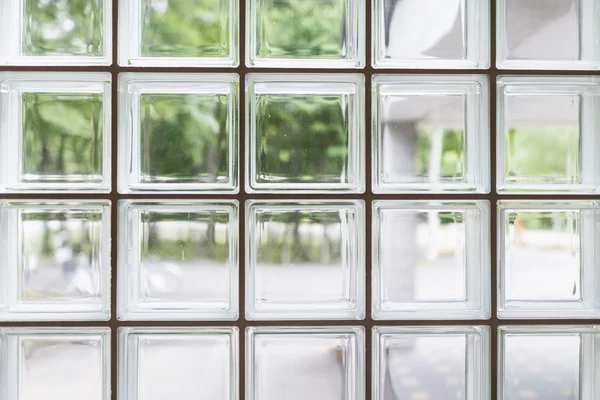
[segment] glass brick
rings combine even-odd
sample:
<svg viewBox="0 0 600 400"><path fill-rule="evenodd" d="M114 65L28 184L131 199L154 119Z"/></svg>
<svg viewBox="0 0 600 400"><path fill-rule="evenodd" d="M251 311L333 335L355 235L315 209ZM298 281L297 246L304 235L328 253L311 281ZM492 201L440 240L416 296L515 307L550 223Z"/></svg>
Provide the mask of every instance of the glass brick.
<svg viewBox="0 0 600 400"><path fill-rule="evenodd" d="M112 61L112 2L108 0L89 0L81 2L69 0L11 0L0 2L0 36L4 39L0 45L0 65L64 66L75 65L83 66L100 65L110 65Z"/></svg>
<svg viewBox="0 0 600 400"><path fill-rule="evenodd" d="M449 75L443 76L421 75L375 75L373 82L373 139L372 155L374 164L372 172L374 193L414 192L468 192L489 193L490 188L489 131L489 110L488 77L481 75Z"/></svg>
<svg viewBox="0 0 600 400"><path fill-rule="evenodd" d="M364 201L248 201L246 205L246 319L253 320L284 319L363 319L365 298L364 287L365 278L364 255L365 238Z"/></svg>
<svg viewBox="0 0 600 400"><path fill-rule="evenodd" d="M118 392L119 399L138 400L169 399L187 400L200 399L223 400L238 400L238 328L119 328L119 375Z"/></svg>
<svg viewBox="0 0 600 400"><path fill-rule="evenodd" d="M498 192L571 192L588 193L600 191L600 165L596 161L596 156L600 150L600 142L597 137L596 132L600 126L596 110L600 100L600 80L596 77L509 77L505 76L498 79L498 164L497 172Z"/></svg>
<svg viewBox="0 0 600 400"><path fill-rule="evenodd" d="M302 68L359 68L365 65L365 2L358 0L247 0L246 43L246 65L250 67Z"/></svg>
<svg viewBox="0 0 600 400"><path fill-rule="evenodd" d="M109 320L110 313L110 203L106 201L43 201L11 201L0 202L0 248L4 249L0 257L0 279L2 286L0 293L0 320L16 321L39 320Z"/></svg>
<svg viewBox="0 0 600 400"><path fill-rule="evenodd" d="M249 134L246 143L246 191L251 193L260 191L298 193L364 192L364 76L356 74L329 74L325 75L291 74L250 74L247 79L246 129Z"/></svg>
<svg viewBox="0 0 600 400"><path fill-rule="evenodd" d="M498 0L497 5L497 30L496 63L498 68L507 69L523 69L528 70L537 69L560 70L596 70L600 68L600 48L596 39L599 35L597 18L600 4L597 0L565 0L540 2L539 0Z"/></svg>
<svg viewBox="0 0 600 400"><path fill-rule="evenodd" d="M597 300L600 293L600 285L597 274L598 264L595 254L597 227L600 222L600 209L596 201L499 201L498 224L499 228L498 243L499 265L498 274L498 317L503 318L595 318L600 316L600 306Z"/></svg>
<svg viewBox="0 0 600 400"><path fill-rule="evenodd" d="M490 8L489 0L432 0L425 2L414 0L393 1L381 0L374 0L372 29L373 43L372 55L374 68L476 69L485 69L489 67L490 59L490 43L489 30Z"/></svg>
<svg viewBox="0 0 600 400"><path fill-rule="evenodd" d="M119 208L119 254L118 319L123 320L234 320L238 318L238 218L237 201L221 201L215 202L191 200L187 201L119 201Z"/></svg>
<svg viewBox="0 0 600 400"><path fill-rule="evenodd" d="M110 400L110 328L47 328L0 328L0 346L2 347L0 355L0 398L17 400L45 399L78 400L82 399L99 400Z"/></svg>
<svg viewBox="0 0 600 400"><path fill-rule="evenodd" d="M109 192L111 171L110 159L111 149L111 75L107 73L47 72L0 73L0 148L2 152L0 159L0 192L40 192L57 191L80 192Z"/></svg>
<svg viewBox="0 0 600 400"><path fill-rule="evenodd" d="M119 45L118 62L120 66L185 67L235 67L239 64L238 55L238 0L128 0L119 2Z"/></svg>
<svg viewBox="0 0 600 400"><path fill-rule="evenodd" d="M373 381L372 396L374 400L400 399L433 399L490 400L490 328L482 326L447 326L441 327L422 326L418 327L373 327Z"/></svg>
<svg viewBox="0 0 600 400"><path fill-rule="evenodd" d="M237 74L174 74L126 73L119 76L120 105L119 116L120 137L119 152L119 193L144 192L166 192L175 193L198 192L223 192L238 193L238 94L239 78Z"/></svg>
<svg viewBox="0 0 600 400"><path fill-rule="evenodd" d="M345 400L359 400L364 398L365 387L364 342L364 327L342 327L259 327L246 329L246 399L251 400L270 400L281 399L284 393L287 400L303 400L307 399L322 400L340 399Z"/></svg>
<svg viewBox="0 0 600 400"><path fill-rule="evenodd" d="M487 319L490 314L489 277L490 255L489 203L485 201L423 201L383 200L373 202L373 279L372 283L373 301L373 318L377 320L402 319L414 320L421 319Z"/></svg>
<svg viewBox="0 0 600 400"><path fill-rule="evenodd" d="M521 399L592 400L600 397L600 389L597 384L600 378L599 360L600 332L598 326L574 325L552 326L542 325L538 326L503 326L499 328L498 345L499 357L498 396L500 400Z"/></svg>

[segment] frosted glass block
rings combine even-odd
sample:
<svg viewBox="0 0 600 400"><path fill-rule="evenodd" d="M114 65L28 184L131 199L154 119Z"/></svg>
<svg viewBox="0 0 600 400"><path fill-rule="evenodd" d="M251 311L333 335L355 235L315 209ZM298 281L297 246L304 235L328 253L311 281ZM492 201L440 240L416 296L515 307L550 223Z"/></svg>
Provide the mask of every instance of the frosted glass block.
<svg viewBox="0 0 600 400"><path fill-rule="evenodd" d="M238 189L238 96L239 78L237 74L183 74L125 73L119 75L120 108L119 113L120 140L119 145L119 193L144 192L164 192L175 193L198 192L225 192L236 193Z"/></svg>
<svg viewBox="0 0 600 400"><path fill-rule="evenodd" d="M107 73L45 72L8 72L0 74L0 148L2 152L0 159L0 192L39 192L58 191L81 192L110 192L111 158L111 75Z"/></svg>
<svg viewBox="0 0 600 400"><path fill-rule="evenodd" d="M372 399L377 400L400 399L431 399L490 400L490 336L489 327L479 326L449 326L439 327L421 326L419 327L373 327L373 376Z"/></svg>
<svg viewBox="0 0 600 400"><path fill-rule="evenodd" d="M321 400L339 399L344 400L364 400L365 384L364 345L364 327L259 327L246 329L246 399L251 400L280 400L284 393L286 400L304 400L308 399Z"/></svg>
<svg viewBox="0 0 600 400"><path fill-rule="evenodd" d="M541 325L537 326L500 326L499 333L498 400L519 399L578 400L592 400L600 397L600 389L597 384L600 379L600 332L598 326L576 325L550 326Z"/></svg>
<svg viewBox="0 0 600 400"><path fill-rule="evenodd" d="M47 328L0 328L0 344L1 348L0 359L0 398L20 400L47 399L76 400L84 399L97 400L110 400L110 328Z"/></svg>
<svg viewBox="0 0 600 400"><path fill-rule="evenodd" d="M108 320L110 316L110 203L106 201L57 201L51 200L23 201L11 200L0 202L0 261L0 321L55 320Z"/></svg>
<svg viewBox="0 0 600 400"><path fill-rule="evenodd" d="M489 193L490 188L489 131L489 84L487 76L481 75L376 75L373 79L373 142L372 155L374 166L372 172L374 193L419 192L468 192Z"/></svg>
<svg viewBox="0 0 600 400"><path fill-rule="evenodd" d="M498 105L497 180L499 192L568 192L591 193L600 191L600 166L595 157L600 150L600 143L596 133L600 126L600 80L596 77L511 77L505 76L498 79Z"/></svg>
<svg viewBox="0 0 600 400"><path fill-rule="evenodd" d="M235 67L239 64L238 57L238 0L119 0L119 45L118 62L120 66L185 67Z"/></svg>
<svg viewBox="0 0 600 400"><path fill-rule="evenodd" d="M215 202L198 200L182 201L123 201L119 201L119 254L118 319L124 320L235 320L238 316L238 218L237 201L219 201Z"/></svg>
<svg viewBox="0 0 600 400"><path fill-rule="evenodd" d="M497 67L504 69L595 70L600 69L600 47L597 38L599 34L597 17L600 10L600 3L596 0L548 0L541 2L537 0L498 0L497 5Z"/></svg>
<svg viewBox="0 0 600 400"><path fill-rule="evenodd" d="M490 5L489 0L405 0L399 1L373 0L373 11L372 30L373 42L372 55L374 68L476 69L484 69L489 67L490 59L490 39L489 35Z"/></svg>
<svg viewBox="0 0 600 400"><path fill-rule="evenodd" d="M0 2L0 35L3 39L0 45L0 65L65 66L111 65L112 61L112 2L108 0L88 0L84 1L62 0L9 0Z"/></svg>
<svg viewBox="0 0 600 400"><path fill-rule="evenodd" d="M365 238L364 201L247 201L246 208L246 319L252 320L327 319L364 319L365 295L365 268L364 264Z"/></svg>
<svg viewBox="0 0 600 400"><path fill-rule="evenodd" d="M155 400L164 399L193 400L200 399L223 400L238 400L238 328L119 328L119 370L118 395L119 399L136 400Z"/></svg>
<svg viewBox="0 0 600 400"><path fill-rule="evenodd" d="M489 203L485 201L422 201L386 200L373 202L372 264L373 268L372 290L373 296L372 308L374 320L402 319L406 320L431 319L485 319L490 317L490 301L489 288L490 276Z"/></svg>
<svg viewBox="0 0 600 400"><path fill-rule="evenodd" d="M246 142L246 192L324 193L343 192L364 193L364 76L356 74L329 74L325 75L293 74L251 74L247 77L246 110L246 130L248 134Z"/></svg>
<svg viewBox="0 0 600 400"><path fill-rule="evenodd" d="M598 274L598 261L595 251L598 242L597 231L600 221L600 209L596 201L502 201L498 203L498 224L499 228L498 243L498 316L502 318L595 318L600 316L600 305L598 301L600 293L600 282Z"/></svg>
<svg viewBox="0 0 600 400"><path fill-rule="evenodd" d="M246 4L246 63L248 67L301 68L359 68L365 65L365 1L359 0L248 0Z"/></svg>

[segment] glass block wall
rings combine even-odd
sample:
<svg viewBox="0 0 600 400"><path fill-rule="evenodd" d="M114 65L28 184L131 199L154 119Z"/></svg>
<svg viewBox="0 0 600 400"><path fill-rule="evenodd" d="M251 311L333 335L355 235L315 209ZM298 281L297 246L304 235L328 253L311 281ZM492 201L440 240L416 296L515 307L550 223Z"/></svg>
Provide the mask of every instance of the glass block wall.
<svg viewBox="0 0 600 400"><path fill-rule="evenodd" d="M0 0L0 400L26 399L157 400L162 399L269 400L274 399L381 400L600 399L600 257L595 250L600 242L600 172L598 132L600 109L598 0Z"/></svg>

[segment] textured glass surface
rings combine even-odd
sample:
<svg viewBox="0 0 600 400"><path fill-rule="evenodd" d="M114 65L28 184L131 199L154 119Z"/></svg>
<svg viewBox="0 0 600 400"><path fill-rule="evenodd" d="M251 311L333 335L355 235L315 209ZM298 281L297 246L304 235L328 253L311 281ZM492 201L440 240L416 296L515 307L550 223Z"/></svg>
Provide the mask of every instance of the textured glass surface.
<svg viewBox="0 0 600 400"><path fill-rule="evenodd" d="M119 83L121 92L120 124L123 135L121 134L119 191L123 193L147 191L188 192L193 191L237 191L237 139L238 133L237 98L238 76L234 74L135 74L121 74Z"/></svg>
<svg viewBox="0 0 600 400"><path fill-rule="evenodd" d="M552 191L590 192L600 190L600 170L596 162L597 148L600 144L595 133L598 128L598 121L595 111L599 104L600 82L594 77L501 77L498 82L499 102L498 183L499 191L525 192Z"/></svg>
<svg viewBox="0 0 600 400"><path fill-rule="evenodd" d="M597 326L522 326L500 327L499 332L499 399L506 400L512 399L587 400L597 399L600 394L597 384L598 380L598 364L600 337Z"/></svg>
<svg viewBox="0 0 600 400"><path fill-rule="evenodd" d="M109 237L110 227L109 203L84 201L76 202L22 202L10 201L2 204L0 228L1 232L0 247L4 249L0 262L3 285L2 304L0 308L0 320L79 320L83 319L104 320L109 319L110 241Z"/></svg>
<svg viewBox="0 0 600 400"><path fill-rule="evenodd" d="M7 399L18 399L22 400L45 399L78 400L82 399L99 400L110 400L110 330L106 328L5 328L0 331L0 338L2 345L3 382L0 392Z"/></svg>
<svg viewBox="0 0 600 400"><path fill-rule="evenodd" d="M374 191L378 193L395 192L446 191L489 192L489 185L488 82L484 76L438 76L376 75L373 80L373 94L376 99L373 109L374 142L372 155L375 166L373 171Z"/></svg>
<svg viewBox="0 0 600 400"><path fill-rule="evenodd" d="M375 201L373 207L373 311L375 319L449 319L486 318L489 314L489 301L488 293L489 272L481 265L489 265L489 210L487 201L475 202Z"/></svg>
<svg viewBox="0 0 600 400"><path fill-rule="evenodd" d="M0 168L0 187L7 191L109 191L110 184L110 74L98 73L46 73L24 72L0 74L3 87L1 109L2 122L0 126L0 147L3 151Z"/></svg>
<svg viewBox="0 0 600 400"><path fill-rule="evenodd" d="M120 367L119 384L119 397L131 400L158 400L168 398L183 400L189 400L202 398L218 400L236 400L238 396L238 328L119 328Z"/></svg>
<svg viewBox="0 0 600 400"><path fill-rule="evenodd" d="M340 399L345 400L358 400L364 397L364 329L360 327L307 328L246 328L246 398L250 400L280 400L284 393L287 400L303 400L307 399L322 400Z"/></svg>
<svg viewBox="0 0 600 400"><path fill-rule="evenodd" d="M499 0L498 7L497 63L499 68L514 69L598 69L600 55L598 43L594 38L598 35L597 20L598 5L595 1L579 0L547 0L540 4L539 0Z"/></svg>
<svg viewBox="0 0 600 400"><path fill-rule="evenodd" d="M236 66L238 62L237 34L238 24L238 0L130 0L119 2L119 66L159 66L166 67L189 66Z"/></svg>
<svg viewBox="0 0 600 400"><path fill-rule="evenodd" d="M489 327L422 327L374 327L373 332L374 349L373 398L377 400L400 399L435 399L482 400L490 398Z"/></svg>
<svg viewBox="0 0 600 400"><path fill-rule="evenodd" d="M331 192L336 191L359 192L364 191L363 154L363 87L363 77L359 75L339 75L335 74L324 76L283 74L274 75L252 74L248 79L248 105L247 122L250 133L247 143L247 190L252 191L312 191Z"/></svg>
<svg viewBox="0 0 600 400"><path fill-rule="evenodd" d="M489 0L407 0L397 1L375 0L373 10L373 63L375 68L445 68L449 69L484 68L489 67Z"/></svg>
<svg viewBox="0 0 600 400"><path fill-rule="evenodd" d="M247 226L246 319L320 319L324 318L333 319L355 318L360 319L364 317L364 203L358 201L340 202L327 201L317 202L247 202Z"/></svg>
<svg viewBox="0 0 600 400"><path fill-rule="evenodd" d="M175 202L146 202L124 201L120 203L120 238L122 244L119 259L119 319L235 319L237 315L238 278L237 267L237 202L214 203L199 201Z"/></svg>
<svg viewBox="0 0 600 400"><path fill-rule="evenodd" d="M247 9L247 66L290 67L361 67L364 63L364 1L354 0L248 0Z"/></svg>
<svg viewBox="0 0 600 400"><path fill-rule="evenodd" d="M572 201L568 202L507 202L500 202L499 223L501 231L499 254L499 317L522 317L537 318L552 317L573 318L600 315L596 298L598 291L595 253L597 228L599 215L597 202Z"/></svg>

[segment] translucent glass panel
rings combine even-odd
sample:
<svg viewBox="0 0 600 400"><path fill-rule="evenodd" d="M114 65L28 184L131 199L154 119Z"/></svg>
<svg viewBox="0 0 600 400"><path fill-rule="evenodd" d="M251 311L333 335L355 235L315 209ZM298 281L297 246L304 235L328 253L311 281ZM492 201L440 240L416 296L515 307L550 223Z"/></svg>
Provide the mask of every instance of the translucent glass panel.
<svg viewBox="0 0 600 400"><path fill-rule="evenodd" d="M0 343L2 350L0 357L0 398L22 400L45 399L78 400L82 399L99 400L110 400L110 330L106 328L1 328L0 333Z"/></svg>
<svg viewBox="0 0 600 400"><path fill-rule="evenodd" d="M490 316L489 280L490 251L489 232L489 203L485 201L392 201L378 200L373 203L373 230L372 241L373 269L372 292L373 318L378 320L395 319L484 319Z"/></svg>
<svg viewBox="0 0 600 400"><path fill-rule="evenodd" d="M109 320L110 313L110 203L106 201L14 201L0 202L0 281L2 285L0 292L0 320Z"/></svg>
<svg viewBox="0 0 600 400"><path fill-rule="evenodd" d="M128 0L119 2L119 46L118 63L122 66L158 66L162 67L201 66L229 66L233 67L238 65L238 0Z"/></svg>
<svg viewBox="0 0 600 400"><path fill-rule="evenodd" d="M600 45L596 39L599 33L597 19L600 3L595 0L549 0L541 2L537 0L498 0L497 5L497 67L507 69L538 69L571 70L600 69Z"/></svg>
<svg viewBox="0 0 600 400"><path fill-rule="evenodd" d="M364 358L364 328L360 327L272 327L246 328L246 399L251 400L280 400L283 394L287 400L304 400L308 399L321 400L339 399L344 400L359 400L364 398L365 386L364 377L365 373Z"/></svg>
<svg viewBox="0 0 600 400"><path fill-rule="evenodd" d="M542 201L516 202L504 201L499 203L498 222L499 229L498 242L499 247L498 314L500 318L594 318L600 315L600 305L598 301L600 290L600 278L597 273L598 261L594 250L598 247L597 227L600 222L600 210L596 201Z"/></svg>
<svg viewBox="0 0 600 400"><path fill-rule="evenodd" d="M600 392L597 383L600 379L600 352L598 351L600 343L600 334L597 326L505 326L499 328L499 389L498 398L502 400L519 399L593 400L600 396Z"/></svg>
<svg viewBox="0 0 600 400"><path fill-rule="evenodd" d="M365 8L365 1L357 0L247 0L246 40L246 66L286 68L310 67L330 68L353 67L358 68L364 66L365 58L364 28Z"/></svg>
<svg viewBox="0 0 600 400"><path fill-rule="evenodd" d="M600 165L596 159L600 146L596 133L599 127L600 81L595 77L511 77L505 76L498 79L498 158L497 179L499 192L573 192L588 193L600 191Z"/></svg>
<svg viewBox="0 0 600 400"><path fill-rule="evenodd" d="M209 399L214 400L238 400L238 328L119 328L119 370L118 395L120 399L137 400L177 399L182 400Z"/></svg>
<svg viewBox="0 0 600 400"><path fill-rule="evenodd" d="M0 73L0 83L3 87L0 96L0 191L17 192L25 191L32 192L55 191L84 192L88 191L105 192L110 191L110 110L111 106L110 89L111 78L109 73L19 72Z"/></svg>
<svg viewBox="0 0 600 400"><path fill-rule="evenodd" d="M489 164L489 109L488 78L482 75L447 75L443 76L423 75L376 75L373 79L373 142L372 155L374 167L372 171L374 193L410 192L473 192L488 193L490 189Z"/></svg>
<svg viewBox="0 0 600 400"><path fill-rule="evenodd" d="M158 320L203 320L207 319L226 320L236 320L238 315L238 224L237 201L226 201L216 202L192 200L188 201L123 201L119 202L120 241L119 256L118 319L123 320L153 319Z"/></svg>
<svg viewBox="0 0 600 400"><path fill-rule="evenodd" d="M404 399L435 399L480 400L490 399L490 365L489 352L490 340L489 327L479 326L434 327L423 326L419 327L373 327L373 400Z"/></svg>
<svg viewBox="0 0 600 400"><path fill-rule="evenodd" d="M250 74L247 79L246 108L246 129L248 133L246 144L246 191L251 192L322 193L345 192L362 193L364 189L364 76L356 74L335 74L319 75L297 74Z"/></svg>
<svg viewBox="0 0 600 400"><path fill-rule="evenodd" d="M168 74L126 73L119 76L120 105L119 114L120 140L119 145L119 193L142 192L167 192L174 193L197 192L238 192L238 92L239 78L237 74Z"/></svg>
<svg viewBox="0 0 600 400"><path fill-rule="evenodd" d="M365 300L364 285L365 274L364 259L364 203L360 201L310 201L301 202L279 201L247 202L246 251L246 318L251 320L272 319L364 319L364 304Z"/></svg>
<svg viewBox="0 0 600 400"><path fill-rule="evenodd" d="M490 55L489 20L489 0L405 0L399 1L373 0L373 64L375 68L441 68L446 69L489 68Z"/></svg>
<svg viewBox="0 0 600 400"><path fill-rule="evenodd" d="M77 65L110 65L112 61L112 5L110 0L77 0L11 0L0 2L0 35L3 39L0 45L0 65L29 65L40 66Z"/></svg>

